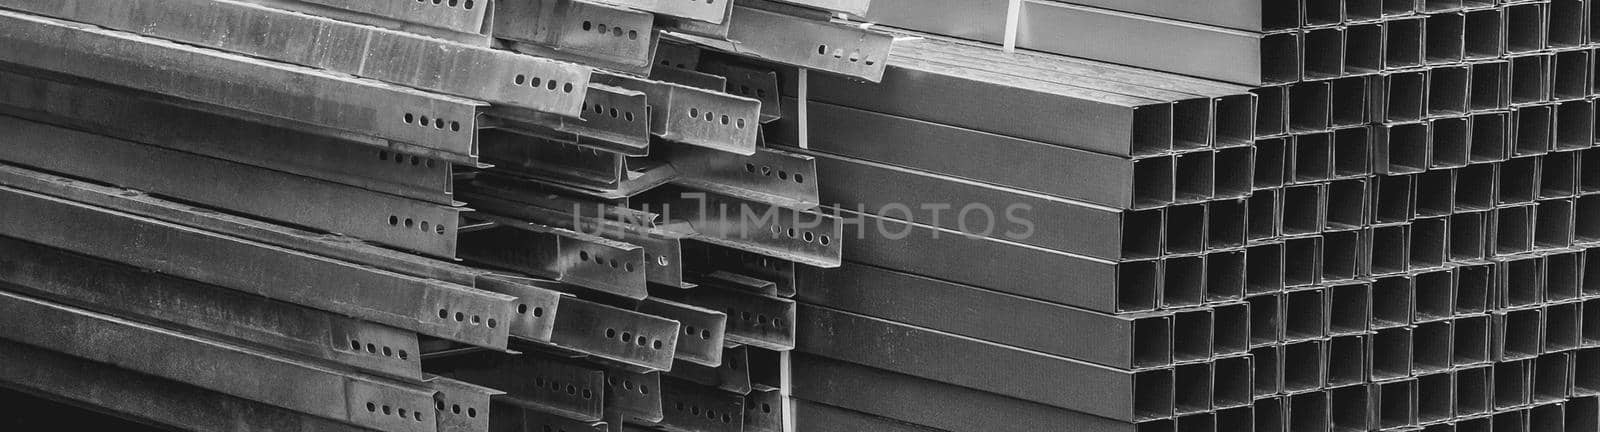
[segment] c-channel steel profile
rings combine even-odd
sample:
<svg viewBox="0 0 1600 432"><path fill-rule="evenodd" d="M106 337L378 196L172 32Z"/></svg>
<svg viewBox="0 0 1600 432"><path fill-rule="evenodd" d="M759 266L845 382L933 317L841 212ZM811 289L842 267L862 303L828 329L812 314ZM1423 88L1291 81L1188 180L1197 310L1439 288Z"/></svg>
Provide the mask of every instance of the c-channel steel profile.
<svg viewBox="0 0 1600 432"><path fill-rule="evenodd" d="M519 278L512 278L437 260L427 259L362 243L328 239L323 236L128 193L123 190L70 181L14 168L2 168L0 178L7 185L73 199L143 216L205 229L244 239L218 243L233 251L234 246L264 248L274 252L253 261L288 259L322 259L294 251L305 252L367 266L372 275L407 280L412 277L435 279L449 286L456 284L511 296L515 307L506 319L511 334L519 338L543 342L640 367L649 367L671 361L658 351L638 350L631 344L620 344L591 329L606 326L634 329L637 334L668 335L676 332L676 323L659 318L564 296ZM355 311L348 314L358 317L372 314ZM279 245L290 249L279 249L265 244ZM403 282L371 282L390 285ZM402 322L397 327L412 328ZM94 252L80 248L77 252ZM421 314L433 314L431 309Z"/></svg>
<svg viewBox="0 0 1600 432"><path fill-rule="evenodd" d="M37 318L9 328L4 337L19 342L82 357L264 403L367 427L395 430L431 431L441 419L431 412L433 391L425 387L381 380L367 376L336 371L243 347L199 338L110 316L6 293L0 293L0 303L12 316L31 316ZM220 371L241 371L273 377L250 386L230 378ZM92 331L110 339L90 341L73 335L79 331ZM377 410L377 406L407 409L411 414L402 416L394 409ZM298 391L274 390L279 386L292 386ZM184 355L157 355L158 351ZM314 395L318 397L302 398L293 395Z"/></svg>
<svg viewBox="0 0 1600 432"><path fill-rule="evenodd" d="M422 380L421 351L414 333L249 294L143 271L130 266L96 260L49 247L0 237L5 262L16 270L4 278L8 290L46 297L68 304L84 306L131 318L202 330L361 370L418 382Z"/></svg>
<svg viewBox="0 0 1600 432"><path fill-rule="evenodd" d="M388 140L391 147L456 163L475 164L476 152L476 121L487 105L481 102L382 84L372 80L340 77L305 67L273 63L222 52L184 46L126 33L89 29L77 24L7 12L0 14L10 32L0 37L31 49L7 50L21 61L40 69L127 86L138 90L159 91L196 103L222 105L250 115L289 119L346 136L370 137ZM370 100L384 112L367 117L327 114L338 110L305 109L305 106L324 106L334 103L329 95L339 95L339 104L354 100ZM217 80L221 76L245 76L264 81L211 86L194 84ZM99 47L92 56L40 56L28 54L32 50L67 52ZM265 84L302 79L312 86L291 88ZM421 127L417 122L421 116L435 117L434 127ZM281 89L272 97L262 97L257 90L268 87ZM183 67L151 68L151 64L175 63L187 65ZM240 67L253 70L251 74L227 73ZM251 92L251 98L236 97L229 92ZM57 58L57 62L37 62L41 58ZM67 48L49 48L56 43L66 44ZM404 122L409 113L414 123ZM243 99L255 102L241 105ZM303 102L283 104L285 100ZM186 82L175 87L172 82Z"/></svg>
<svg viewBox="0 0 1600 432"><path fill-rule="evenodd" d="M566 82L578 89L586 89L590 68L464 44L430 42L418 35L376 27L351 24L344 21L232 1L112 2L100 0L67 7L59 4L7 1L8 7L42 15L88 23L131 32L365 77L421 89L568 116L577 116L583 107L583 93L564 90ZM229 38L221 28L184 27L211 20L206 17L228 15L249 25L277 29L259 38ZM314 45L327 40L367 40L367 44L327 44L329 52L295 51L289 47ZM198 18L193 22L152 24L146 21L181 12ZM555 89L519 83L515 76L562 83ZM101 10L128 9L139 13L121 14L99 14L91 12ZM479 8L473 33L480 27L487 6ZM437 11L462 11L457 7L417 7ZM434 47L424 55L423 47Z"/></svg>

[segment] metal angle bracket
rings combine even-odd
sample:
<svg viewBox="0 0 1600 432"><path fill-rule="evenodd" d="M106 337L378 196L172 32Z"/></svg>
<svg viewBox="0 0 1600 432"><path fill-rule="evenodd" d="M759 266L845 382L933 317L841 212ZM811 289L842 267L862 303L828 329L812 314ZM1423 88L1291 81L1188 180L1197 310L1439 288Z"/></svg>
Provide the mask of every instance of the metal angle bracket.
<svg viewBox="0 0 1600 432"><path fill-rule="evenodd" d="M429 432L437 430L433 416L426 413L433 404L432 392L425 389L329 370L246 348L202 339L114 317L6 293L0 293L0 309L8 316L31 317L0 329L0 337L193 385L231 395L378 430Z"/></svg>
<svg viewBox="0 0 1600 432"><path fill-rule="evenodd" d="M738 432L743 429L744 419L743 396L671 377L662 377L662 399L664 406L664 418L654 426L673 432Z"/></svg>
<svg viewBox="0 0 1600 432"><path fill-rule="evenodd" d="M525 130L485 130L481 135L482 155L484 161L494 164L495 170L489 174L498 177L523 177L539 179L544 183L555 183L577 189L614 190L622 187L627 175L627 159L620 154L583 147L539 136L525 135ZM464 177L484 178L484 172L464 173Z"/></svg>
<svg viewBox="0 0 1600 432"><path fill-rule="evenodd" d="M677 320L680 324L681 330L674 356L675 360L711 367L718 367L723 361L723 349L728 315L722 312L693 305L676 302L655 297L650 297L641 302L637 309L642 313Z"/></svg>
<svg viewBox="0 0 1600 432"><path fill-rule="evenodd" d="M774 284L774 295L786 298L795 297L797 290L797 264L791 261L735 249L701 243L696 243L692 249L686 251L686 256L691 260L686 266L696 269L697 273L707 275L722 272L748 276Z"/></svg>
<svg viewBox="0 0 1600 432"><path fill-rule="evenodd" d="M84 25L0 10L0 41L13 48L0 52L0 62L28 65L32 68L159 93L222 110L289 121L350 136L378 138L394 149L466 165L476 165L476 129L479 116L488 106L482 102L426 92L367 79L340 76L307 67L269 61ZM296 82L304 85L284 86L282 82Z"/></svg>
<svg viewBox="0 0 1600 432"><path fill-rule="evenodd" d="M889 34L833 22L806 19L755 8L735 5L730 18L727 40L717 40L695 35L679 34L673 35L699 44L730 52L785 64L839 74L872 82L881 82L894 38Z"/></svg>
<svg viewBox="0 0 1600 432"><path fill-rule="evenodd" d="M434 406L439 432L490 432L491 402L494 397L503 396L505 392L440 376L430 376L425 379L426 385L434 389Z"/></svg>
<svg viewBox="0 0 1600 432"><path fill-rule="evenodd" d="M761 102L762 112L761 123L766 124L777 120L783 117L780 79L777 71L746 65L739 62L718 58L710 58L700 60L697 70L726 78L726 92L744 97L754 98Z"/></svg>
<svg viewBox="0 0 1600 432"><path fill-rule="evenodd" d="M714 282L708 280L695 289L671 293L663 293L662 297L721 311L727 314L726 338L729 342L780 351L792 350L795 345L796 303L792 300L775 297L733 287L735 283L722 281Z"/></svg>
<svg viewBox="0 0 1600 432"><path fill-rule="evenodd" d="M750 156L756 151L761 101L709 90L611 73L598 73L593 76L594 82L644 92L649 103L651 132L665 140Z"/></svg>
<svg viewBox="0 0 1600 432"><path fill-rule="evenodd" d="M842 261L843 222L837 217L754 202L720 194L703 192L688 192L675 188L658 188L631 200L630 207L659 210L675 221L686 223L693 228L693 239L717 245L826 268L837 268Z"/></svg>
<svg viewBox="0 0 1600 432"><path fill-rule="evenodd" d="M219 287L215 287L119 264L93 259L61 250L8 238L0 239L0 287L126 317L173 324L218 334L255 345L265 346L375 373L412 380L422 380L420 349L414 333Z"/></svg>
<svg viewBox="0 0 1600 432"><path fill-rule="evenodd" d="M600 421L605 398L604 375L602 370L568 360L531 353L514 356L478 351L428 358L427 369L433 373L478 385L492 385L507 392L497 399L528 408L553 412L565 417L586 421ZM476 415L466 412L471 417L489 418L487 412ZM458 408L451 406L448 411L456 413Z"/></svg>
<svg viewBox="0 0 1600 432"><path fill-rule="evenodd" d="M628 156L648 156L651 133L647 97L644 93L612 86L590 84L578 119L530 110L498 108L490 112L494 127L551 140ZM491 152L486 141L483 145L485 155Z"/></svg>
<svg viewBox="0 0 1600 432"><path fill-rule="evenodd" d="M704 149L683 147L670 149L667 157L681 175L674 183L688 187L799 210L813 209L820 204L816 162L812 156L759 147L754 155L742 156Z"/></svg>
<svg viewBox="0 0 1600 432"><path fill-rule="evenodd" d="M642 299L647 297L644 252L640 247L595 236L500 216L485 214L475 214L471 218L493 223L494 227L462 234L462 257L489 265L552 279L571 284L632 299Z"/></svg>
<svg viewBox="0 0 1600 432"><path fill-rule="evenodd" d="M661 373L656 371L640 373L612 368L605 371L606 375L607 394L606 405L608 417L619 415L623 417L655 422L663 418L663 409L661 391Z"/></svg>
<svg viewBox="0 0 1600 432"><path fill-rule="evenodd" d="M752 390L750 363L748 352L749 347L739 346L722 348L723 363L715 367L710 367L689 363L679 363L668 375L675 378L689 381L743 395L748 395Z"/></svg>
<svg viewBox="0 0 1600 432"><path fill-rule="evenodd" d="M556 315L551 343L556 346L588 354L625 365L640 371L670 370L676 349L681 325L676 321L661 317L573 298L564 298L561 307L562 313Z"/></svg>
<svg viewBox="0 0 1600 432"><path fill-rule="evenodd" d="M56 223L24 227L0 225L0 234L206 283L235 289L413 331L430 336L495 349L504 349L509 335L508 326L498 325L512 315L514 298L441 281L423 279L210 232L95 207L7 187L0 187L0 215L9 220L50 220ZM26 171L0 165L6 179L30 177Z"/></svg>
<svg viewBox="0 0 1600 432"><path fill-rule="evenodd" d="M683 279L682 234L669 231L653 226L655 215L644 215L629 209L569 199L553 194L539 194L513 188L502 188L474 182L464 193L463 197L469 199L484 211L504 215L635 245L643 248L647 282L675 287L688 288ZM591 208L596 209L600 214L585 212ZM636 214L621 214L612 212L623 212Z"/></svg>
<svg viewBox="0 0 1600 432"><path fill-rule="evenodd" d="M651 13L581 0L520 0L501 3L494 18L494 37L510 41L509 46L512 50L556 59L596 65L609 69L644 75L650 72L657 38L653 29L655 16Z"/></svg>

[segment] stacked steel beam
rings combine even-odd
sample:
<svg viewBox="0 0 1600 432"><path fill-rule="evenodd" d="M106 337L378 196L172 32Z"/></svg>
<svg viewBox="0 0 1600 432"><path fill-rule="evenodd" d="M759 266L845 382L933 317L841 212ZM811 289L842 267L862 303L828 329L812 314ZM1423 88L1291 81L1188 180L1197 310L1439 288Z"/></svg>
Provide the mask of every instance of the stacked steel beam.
<svg viewBox="0 0 1600 432"><path fill-rule="evenodd" d="M93 0L0 2L0 221L0 385L151 423L186 430L574 431L578 430L781 431L787 413L780 360L795 341L794 272L798 265L837 267L842 239L830 216L819 214L814 160L762 145L758 130L779 117L780 70L878 80L887 61L890 35L836 23L833 14L863 14L867 1L415 0ZM759 220L721 217L687 201L759 212Z"/></svg>
<svg viewBox="0 0 1600 432"><path fill-rule="evenodd" d="M850 209L843 268L802 275L799 343L794 368L799 425L806 430L1445 431L1594 431L1600 418L1595 382L1600 356L1600 253L1592 250L1600 239L1600 150L1595 150L1596 85L1593 5L1585 1L1244 0L1230 1L947 1L879 0L867 19L905 32L881 85L814 76L800 99L813 123L792 135L819 160L824 202ZM1017 203L1030 229L983 230Z"/></svg>

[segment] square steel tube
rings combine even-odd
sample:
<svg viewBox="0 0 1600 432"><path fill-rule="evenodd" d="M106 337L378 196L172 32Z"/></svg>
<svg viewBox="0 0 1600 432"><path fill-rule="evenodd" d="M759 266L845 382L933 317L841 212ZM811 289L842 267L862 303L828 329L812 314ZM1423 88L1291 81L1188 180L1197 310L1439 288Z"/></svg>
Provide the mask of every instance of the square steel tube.
<svg viewBox="0 0 1600 432"><path fill-rule="evenodd" d="M1329 132L1318 132L1294 136L1292 142L1290 162L1292 163L1291 176L1288 181L1292 184L1298 184L1324 182L1331 178L1333 173L1333 134Z"/></svg>
<svg viewBox="0 0 1600 432"><path fill-rule="evenodd" d="M1180 254L1194 254L1204 252L1208 247L1206 236L1210 233L1207 224L1207 216L1209 208L1205 203L1195 203L1173 206L1166 209L1165 227L1163 231L1166 236L1164 243L1163 255Z"/></svg>
<svg viewBox="0 0 1600 432"><path fill-rule="evenodd" d="M1425 20L1421 18L1404 18L1384 21L1385 37L1385 71L1407 69L1424 65L1425 34Z"/></svg>
<svg viewBox="0 0 1600 432"><path fill-rule="evenodd" d="M1544 311L1545 320L1544 339L1541 351L1546 353L1571 351L1581 346L1582 340L1582 304L1574 302L1547 304Z"/></svg>
<svg viewBox="0 0 1600 432"><path fill-rule="evenodd" d="M1469 137L1469 162L1476 163L1498 162L1509 158L1511 150L1511 123L1510 114L1505 112L1488 112L1471 115L1471 133Z"/></svg>
<svg viewBox="0 0 1600 432"><path fill-rule="evenodd" d="M1446 264L1448 255L1448 219L1441 217L1420 218L1413 221L1411 226L1410 245L1410 259L1409 268L1413 271L1438 268Z"/></svg>
<svg viewBox="0 0 1600 432"><path fill-rule="evenodd" d="M1371 282L1354 282L1345 284L1330 286L1327 290L1330 304L1329 333L1333 336L1366 334L1371 329L1372 300L1370 292L1372 287Z"/></svg>
<svg viewBox="0 0 1600 432"><path fill-rule="evenodd" d="M1422 323L1415 326L1412 350L1413 366L1413 375L1424 375L1453 369L1453 351L1454 335L1453 322L1446 320Z"/></svg>
<svg viewBox="0 0 1600 432"><path fill-rule="evenodd" d="M1258 140L1255 145L1255 156L1253 160L1252 181L1252 188L1258 191L1275 189L1280 187L1285 183L1287 168L1291 166L1288 157L1291 137L1280 137L1278 138L1266 138Z"/></svg>
<svg viewBox="0 0 1600 432"><path fill-rule="evenodd" d="M1241 247L1247 243L1248 219L1248 211L1246 201L1241 199L1211 201L1207 203L1207 212L1208 232L1206 236L1208 250L1217 250Z"/></svg>
<svg viewBox="0 0 1600 432"><path fill-rule="evenodd" d="M1558 52L1554 54L1552 68L1553 76L1551 80L1552 99L1560 101L1580 100L1592 95L1593 91L1593 85L1591 51L1584 50ZM1573 0L1553 0L1559 2L1570 2Z"/></svg>
<svg viewBox="0 0 1600 432"><path fill-rule="evenodd" d="M1455 404L1457 417L1469 417L1488 413L1493 410L1493 398L1494 386L1492 366L1486 365L1476 367L1459 369L1456 373L1456 389Z"/></svg>
<svg viewBox="0 0 1600 432"><path fill-rule="evenodd" d="M1368 335L1349 335L1332 337L1328 343L1327 370L1329 387L1336 387L1366 383L1367 375L1365 367L1368 365L1366 348Z"/></svg>
<svg viewBox="0 0 1600 432"><path fill-rule="evenodd" d="M1494 285L1494 268L1492 264L1482 263L1468 263L1454 267L1456 286L1455 297L1457 301L1456 311L1460 314L1475 314L1487 312L1492 307L1499 307L1491 302L1490 295Z"/></svg>
<svg viewBox="0 0 1600 432"><path fill-rule="evenodd" d="M1457 170L1445 169L1443 170L1431 170L1417 175L1417 189L1415 217L1422 218L1444 217L1452 214L1455 206L1454 199L1457 192L1455 188Z"/></svg>
<svg viewBox="0 0 1600 432"><path fill-rule="evenodd" d="M1323 261L1322 263L1323 237L1319 236L1310 236L1286 239L1284 243L1284 280L1286 288L1295 288L1316 285L1321 283Z"/></svg>
<svg viewBox="0 0 1600 432"><path fill-rule="evenodd" d="M1345 58L1344 73L1348 76L1364 76L1374 74L1383 70L1383 60L1386 50L1384 42L1384 25L1378 21L1373 23L1353 24L1347 27L1345 33L1345 46L1344 50Z"/></svg>
<svg viewBox="0 0 1600 432"><path fill-rule="evenodd" d="M1554 252L1547 256L1546 263L1546 273L1543 280L1546 285L1546 300L1553 302L1563 302L1581 299L1583 295L1581 288L1582 280L1585 270L1585 252L1580 250Z"/></svg>
<svg viewBox="0 0 1600 432"><path fill-rule="evenodd" d="M1206 303L1211 304L1219 302L1230 302L1242 299L1246 290L1247 280L1247 259L1245 250L1241 249L1214 251L1205 256L1205 277Z"/></svg>
<svg viewBox="0 0 1600 432"><path fill-rule="evenodd" d="M1455 316L1455 307L1456 273L1450 268L1416 273L1413 278L1414 309L1415 307L1414 322L1421 323L1448 320Z"/></svg>
<svg viewBox="0 0 1600 432"><path fill-rule="evenodd" d="M1324 217L1328 231L1340 231L1355 230L1365 227L1370 217L1370 207L1372 203L1370 196L1369 182L1364 179L1335 180L1328 185L1328 198L1329 204L1326 208L1327 213Z"/></svg>
<svg viewBox="0 0 1600 432"><path fill-rule="evenodd" d="M1251 304L1241 301L1224 304L1211 305L1213 313L1212 338L1213 350L1216 357L1229 356L1248 353L1251 346L1252 327Z"/></svg>
<svg viewBox="0 0 1600 432"><path fill-rule="evenodd" d="M1493 365L1493 379L1494 409L1498 411L1525 406L1531 402L1532 391L1531 387L1533 363L1533 358L1523 360L1499 362Z"/></svg>
<svg viewBox="0 0 1600 432"><path fill-rule="evenodd" d="M1559 49L1580 47L1588 43L1590 20L1590 7L1589 2L1581 0L1552 0L1549 4L1549 17L1547 21L1547 47L1553 49Z"/></svg>
<svg viewBox="0 0 1600 432"><path fill-rule="evenodd" d="M1206 296L1204 283L1206 279L1206 264L1204 256L1176 256L1166 258L1162 260L1164 280L1160 303L1163 308L1173 309L1200 305L1205 302Z"/></svg>
<svg viewBox="0 0 1600 432"><path fill-rule="evenodd" d="M1375 329L1382 329L1406 326L1411 324L1415 314L1414 297L1414 279L1406 275L1395 275L1377 278L1373 283L1372 294L1373 313L1371 327Z"/></svg>
<svg viewBox="0 0 1600 432"><path fill-rule="evenodd" d="M1540 51L1546 49L1548 27L1546 23L1549 18L1547 4L1543 3L1526 3L1506 6L1505 21L1507 53L1512 54Z"/></svg>
<svg viewBox="0 0 1600 432"><path fill-rule="evenodd" d="M1246 249L1247 285L1247 294L1268 293L1280 292L1286 287L1285 266L1285 244L1280 242L1252 245Z"/></svg>
<svg viewBox="0 0 1600 432"><path fill-rule="evenodd" d="M1377 426L1384 429L1397 428L1416 425L1418 421L1418 407L1417 380L1402 380L1392 382L1372 384L1376 387Z"/></svg>
<svg viewBox="0 0 1600 432"><path fill-rule="evenodd" d="M1470 11L1465 12L1464 41L1465 48L1463 57L1467 60L1474 61L1499 58L1506 53L1506 34L1504 18L1504 8L1490 8Z"/></svg>
<svg viewBox="0 0 1600 432"><path fill-rule="evenodd" d="M1536 203L1536 218L1534 226L1535 247L1541 249L1557 249L1571 247L1574 242L1574 200L1567 198L1542 200Z"/></svg>
<svg viewBox="0 0 1600 432"><path fill-rule="evenodd" d="M1116 315L1059 305L950 282L903 273L872 266L851 263L833 270L802 266L796 272L797 295L795 299L800 302L966 336L1116 368L1141 369L1169 365L1172 360L1173 316L1167 313ZM997 325L993 322L951 319L969 313L997 316L1027 317L1009 325ZM895 300L914 297L927 301L909 302ZM1079 329L1072 332L1058 332L1064 328Z"/></svg>
<svg viewBox="0 0 1600 432"><path fill-rule="evenodd" d="M1281 201L1278 199L1281 189L1265 189L1255 191L1247 201L1248 214L1247 219L1250 243L1269 241L1281 237Z"/></svg>
<svg viewBox="0 0 1600 432"><path fill-rule="evenodd" d="M1327 188L1327 184L1308 184L1310 185L1292 186L1282 189L1282 215L1283 219L1282 226L1283 234L1287 236L1294 236L1321 233L1324 229L1326 224Z"/></svg>
<svg viewBox="0 0 1600 432"><path fill-rule="evenodd" d="M1370 430L1373 420L1371 411L1372 395L1372 387L1365 385L1351 385L1343 387L1331 389L1326 392L1330 402L1330 430L1337 432L1365 432Z"/></svg>
<svg viewBox="0 0 1600 432"><path fill-rule="evenodd" d="M1530 205L1497 208L1491 215L1490 230L1495 235L1491 238L1493 242L1493 247L1489 248L1489 252L1495 256L1512 255L1531 251L1533 246L1533 234L1534 206Z"/></svg>
<svg viewBox="0 0 1600 432"><path fill-rule="evenodd" d="M1253 398L1258 399L1275 395L1282 393L1282 385L1283 363L1278 359L1282 354L1282 345L1270 345L1251 349L1251 357L1256 364L1253 370Z"/></svg>
<svg viewBox="0 0 1600 432"><path fill-rule="evenodd" d="M1483 259L1486 255L1485 250L1486 236L1487 212L1464 212L1451 215L1449 220L1450 248L1450 260L1457 261Z"/></svg>
<svg viewBox="0 0 1600 432"><path fill-rule="evenodd" d="M1578 195L1580 171L1580 152L1563 151L1548 154L1544 158L1541 168L1539 199L1568 198Z"/></svg>
<svg viewBox="0 0 1600 432"><path fill-rule="evenodd" d="M1378 330L1369 340L1369 355L1370 360L1369 371L1370 379L1374 381L1387 381L1411 377L1413 371L1412 356L1413 330L1408 327L1396 327Z"/></svg>
<svg viewBox="0 0 1600 432"><path fill-rule="evenodd" d="M1435 169L1447 169L1465 166L1470 162L1470 151L1472 124L1469 117L1449 117L1429 121L1430 131L1429 137L1432 154L1431 167Z"/></svg>
<svg viewBox="0 0 1600 432"><path fill-rule="evenodd" d="M1426 64L1433 65L1458 63L1462 61L1464 55L1466 32L1465 27L1465 15L1459 12L1425 14L1425 42Z"/></svg>
<svg viewBox="0 0 1600 432"><path fill-rule="evenodd" d="M1454 372L1442 372L1418 377L1417 381L1418 401L1418 423L1427 424L1437 423L1454 418L1456 409L1454 397L1456 392L1456 377Z"/></svg>
<svg viewBox="0 0 1600 432"><path fill-rule="evenodd" d="M1452 366L1459 368L1491 363L1490 342L1490 329L1491 321L1489 315L1476 315L1457 318L1453 320L1454 337L1452 359Z"/></svg>
<svg viewBox="0 0 1600 432"><path fill-rule="evenodd" d="M1326 283L1351 280L1363 276L1364 270L1363 260L1367 254L1360 231L1332 231L1324 233L1323 249L1322 282Z"/></svg>
<svg viewBox="0 0 1600 432"><path fill-rule="evenodd" d="M1284 331L1283 292L1250 296L1245 300L1250 306L1251 315L1250 328L1250 347L1256 347L1268 346L1280 344L1284 339Z"/></svg>
<svg viewBox="0 0 1600 432"><path fill-rule="evenodd" d="M1372 173L1371 158L1371 134L1372 127L1358 126L1334 130L1334 166L1333 177L1337 179L1356 178L1363 178Z"/></svg>
<svg viewBox="0 0 1600 432"><path fill-rule="evenodd" d="M1496 361L1503 362L1517 360L1531 359L1540 353L1542 345L1544 325L1544 317L1542 308L1535 307L1527 309L1513 310L1494 313L1495 327L1492 339Z"/></svg>
<svg viewBox="0 0 1600 432"><path fill-rule="evenodd" d="M1132 421L1170 417L1173 413L1173 371L1163 369L1135 372L1113 369L1065 358L972 339L952 334L825 308L802 304L798 309L797 350L858 364L980 390L1123 421ZM1093 393L1061 392L1060 389L1086 385L1095 382ZM1012 371L1004 374L971 374L975 370ZM884 334L893 334L894 343L883 342ZM934 360L958 353L961 359Z"/></svg>

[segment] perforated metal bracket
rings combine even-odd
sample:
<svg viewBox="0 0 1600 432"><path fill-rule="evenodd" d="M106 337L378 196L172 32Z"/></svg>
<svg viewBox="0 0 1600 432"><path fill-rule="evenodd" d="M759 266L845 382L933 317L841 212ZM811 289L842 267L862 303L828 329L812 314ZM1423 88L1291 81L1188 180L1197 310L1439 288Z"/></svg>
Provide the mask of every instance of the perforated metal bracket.
<svg viewBox="0 0 1600 432"><path fill-rule="evenodd" d="M12 48L0 52L0 62L28 64L31 68L163 94L207 106L232 116L237 112L295 122L332 133L391 141L373 144L461 164L476 164L476 123L486 103L420 91L367 79L342 76L306 67L270 61L47 18L3 11L0 17L0 42ZM301 85L283 86L283 82L295 82Z"/></svg>
<svg viewBox="0 0 1600 432"><path fill-rule="evenodd" d="M543 277L632 299L641 299L647 297L643 248L594 236L496 215L478 214L472 218L493 223L494 227L462 234L462 258L493 266Z"/></svg>
<svg viewBox="0 0 1600 432"><path fill-rule="evenodd" d="M7 316L31 317L0 328L0 337L7 339L184 383L238 397L373 429L412 432L434 432L434 417L426 412L432 403L432 392L423 388L338 372L247 348L203 339L110 316L0 291L0 311Z"/></svg>
<svg viewBox="0 0 1600 432"><path fill-rule="evenodd" d="M670 370L679 335L679 323L665 318L573 298L563 299L561 313L556 316L555 330L551 342L556 346L586 353L645 371Z"/></svg>
<svg viewBox="0 0 1600 432"><path fill-rule="evenodd" d="M731 0L594 0L598 2L613 4L667 16L691 19L715 24L723 22L727 17L727 7Z"/></svg>
<svg viewBox="0 0 1600 432"><path fill-rule="evenodd" d="M475 287L492 292L513 296L516 303L514 313L509 321L511 335L526 340L548 343L552 337L555 315L559 313L560 302L565 295L557 291L538 287L528 281L505 275L486 274L478 278Z"/></svg>
<svg viewBox="0 0 1600 432"><path fill-rule="evenodd" d="M662 293L663 297L724 312L727 316L726 339L730 342L780 351L792 350L795 345L795 301L764 295L737 288L728 287L729 283L706 280L696 289L670 293Z"/></svg>
<svg viewBox="0 0 1600 432"><path fill-rule="evenodd" d="M554 141L629 156L646 156L649 152L651 129L646 95L641 92L615 87L593 84L587 91L588 96L579 119L575 119L536 111L504 108L496 109L492 112L494 128L511 130L518 134L540 137ZM489 144L484 143L485 153L490 153Z"/></svg>
<svg viewBox="0 0 1600 432"><path fill-rule="evenodd" d="M157 96L80 83L68 84L0 70L0 112L37 121L60 125L108 136L329 181L442 205L452 205L451 164L289 129L269 126L164 103Z"/></svg>
<svg viewBox="0 0 1600 432"><path fill-rule="evenodd" d="M335 314L145 271L129 266L92 259L49 247L8 238L0 238L0 281L33 294L122 316L198 329L384 375L416 380L422 377L417 339L414 333L352 319Z"/></svg>
<svg viewBox="0 0 1600 432"><path fill-rule="evenodd" d="M502 3L496 11L493 33L496 38L512 41L509 47L516 51L562 60L568 60L615 70L644 75L649 73L655 45L654 14L642 11L579 0L521 0Z"/></svg>
<svg viewBox="0 0 1600 432"><path fill-rule="evenodd" d="M516 356L482 352L465 352L428 358L427 368L429 372L479 385L492 385L506 392L501 399L516 405L554 412L566 417L586 421L600 421L605 398L604 375L602 370L571 361L534 353L526 353ZM466 412L470 418L487 418L487 413ZM451 405L447 409L453 413L466 410L467 406L457 407Z"/></svg>
<svg viewBox="0 0 1600 432"><path fill-rule="evenodd" d="M764 148L758 149L755 154L745 157L728 153L688 147L670 149L667 157L681 175L674 183L700 190L704 190L799 210L809 210L819 205L820 200L816 174L816 160L811 156Z"/></svg>
<svg viewBox="0 0 1600 432"><path fill-rule="evenodd" d="M754 98L761 102L763 124L778 120L783 116L779 77L778 72L718 59L719 60L701 61L698 70L727 78L727 93L749 98Z"/></svg>
<svg viewBox="0 0 1600 432"><path fill-rule="evenodd" d="M662 398L664 406L664 417L656 426L669 431L678 432L738 432L742 430L744 422L743 396L671 377L662 377Z"/></svg>
<svg viewBox="0 0 1600 432"><path fill-rule="evenodd" d="M717 245L826 268L835 268L841 264L843 224L837 217L754 202L714 193L688 191L678 188L658 188L630 200L630 207L659 211L675 221L685 223L694 230L691 238Z"/></svg>
<svg viewBox="0 0 1600 432"><path fill-rule="evenodd" d="M600 73L594 76L595 82L645 92L651 109L651 127L654 134L666 140L744 155L753 154L756 148L760 110L760 101L677 84L647 80L618 74Z"/></svg>
<svg viewBox="0 0 1600 432"><path fill-rule="evenodd" d="M722 312L695 306L652 297L641 302L638 308L640 312L678 321L681 327L681 333L674 355L675 360L711 367L716 367L723 362L722 353L728 316Z"/></svg>
<svg viewBox="0 0 1600 432"><path fill-rule="evenodd" d="M797 289L796 263L786 260L740 250L702 243L695 243L694 247L685 251L685 255L690 261L687 267L697 269L700 274L712 274L718 272L726 272L748 276L773 284L775 295L786 298L795 297Z"/></svg>
<svg viewBox="0 0 1600 432"><path fill-rule="evenodd" d="M654 227L654 215L644 215L629 209L565 198L558 195L531 192L524 189L495 187L492 183L473 182L463 194L483 211L505 215L636 245L644 249L644 264L647 282L669 286L687 288L683 280L682 234Z"/></svg>
<svg viewBox="0 0 1600 432"><path fill-rule="evenodd" d="M746 395L745 402L745 430L752 432L781 432L785 431L784 425L785 411L788 405L780 390L755 390Z"/></svg>
<svg viewBox="0 0 1600 432"><path fill-rule="evenodd" d="M660 421L663 416L660 376L660 372L650 372L640 373L612 368L606 370L606 384L608 388L606 406L608 413L616 413L625 418L631 418L649 421Z"/></svg>
<svg viewBox="0 0 1600 432"><path fill-rule="evenodd" d="M490 429L491 399L505 394L505 392L439 376L429 376L425 383L434 390L434 408L438 431L479 432L488 432Z"/></svg>
<svg viewBox="0 0 1600 432"><path fill-rule="evenodd" d="M57 192L72 181L0 165L0 196L0 215L11 220L51 220L55 223L35 226L0 226L0 234L172 275L341 314L452 341L503 350L509 337L508 326L500 325L511 315L514 298L445 282L418 278L274 246L68 201L12 188L25 187Z"/></svg>
<svg viewBox="0 0 1600 432"><path fill-rule="evenodd" d="M677 378L743 395L750 393L753 389L750 377L748 347L741 345L730 347L721 348L723 362L719 366L711 367L689 363L678 363L668 375Z"/></svg>
<svg viewBox="0 0 1600 432"><path fill-rule="evenodd" d="M727 40L719 40L696 35L674 34L674 36L708 47L757 58L805 68L829 72L878 83L882 78L893 41L892 35L834 22L811 20L750 7L735 5L730 19Z"/></svg>

